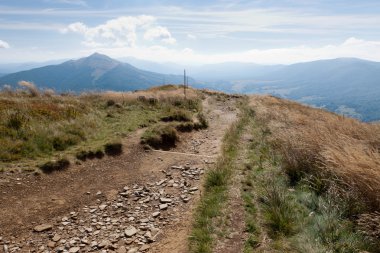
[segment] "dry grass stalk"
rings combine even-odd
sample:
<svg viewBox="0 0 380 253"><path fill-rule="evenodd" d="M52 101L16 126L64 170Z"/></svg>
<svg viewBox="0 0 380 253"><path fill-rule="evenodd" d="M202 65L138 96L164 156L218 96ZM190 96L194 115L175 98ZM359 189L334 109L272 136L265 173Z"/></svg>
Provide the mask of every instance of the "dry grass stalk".
<svg viewBox="0 0 380 253"><path fill-rule="evenodd" d="M29 92L31 96L36 97L40 96L40 92L36 86L35 87L34 83L26 81L21 81L17 84L20 86L24 88Z"/></svg>
<svg viewBox="0 0 380 253"><path fill-rule="evenodd" d="M266 124L271 132L271 141L275 147L281 151L288 168L308 173L329 174L339 178L353 189L360 193L362 197L366 199L368 204L376 209L380 209L380 124L363 123L357 120L338 115L319 109L313 108L294 102L269 96L252 96L249 104L254 107L258 120Z"/></svg>

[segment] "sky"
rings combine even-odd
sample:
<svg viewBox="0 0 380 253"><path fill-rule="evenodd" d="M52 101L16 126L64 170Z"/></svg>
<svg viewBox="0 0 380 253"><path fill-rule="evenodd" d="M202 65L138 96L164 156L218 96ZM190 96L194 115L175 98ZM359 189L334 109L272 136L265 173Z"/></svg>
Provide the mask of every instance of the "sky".
<svg viewBox="0 0 380 253"><path fill-rule="evenodd" d="M226 62L252 62L262 64L284 64L342 57L353 57L376 61L380 61L380 0L234 0L195 0L191 1L149 0L0 0L0 63L39 62L61 59L75 59L89 55L95 52L102 53L114 58L132 57L159 62L174 62L184 64L202 64Z"/></svg>

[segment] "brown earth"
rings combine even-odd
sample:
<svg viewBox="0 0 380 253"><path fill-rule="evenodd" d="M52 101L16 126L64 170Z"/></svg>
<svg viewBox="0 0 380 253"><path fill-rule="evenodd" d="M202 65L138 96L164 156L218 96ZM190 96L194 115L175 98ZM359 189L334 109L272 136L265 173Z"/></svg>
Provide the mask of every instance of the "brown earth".
<svg viewBox="0 0 380 253"><path fill-rule="evenodd" d="M99 202L115 199L120 189L127 185L139 184L144 185L148 182L152 182L162 179L162 172L173 165L189 164L207 169L219 155L223 137L230 124L236 119L237 111L233 100L218 102L212 97L207 97L203 104L205 114L210 124L209 129L180 135L181 140L177 147L169 152L145 151L139 143L143 129L125 139L123 144L124 150L122 155L115 157L107 157L100 160L95 159L71 166L67 171L53 173L49 175L36 175L32 173L15 173L5 172L0 174L0 244L7 242L15 242L35 236L31 229L37 225L51 221L87 206L93 205ZM194 197L194 198L185 209L178 210L177 217L169 229L164 228L162 237L150 246L149 252L187 252L187 239L191 228L192 214L201 190ZM24 248L20 252L29 252ZM2 246L0 252L5 251ZM202 180L198 182L200 186Z"/></svg>

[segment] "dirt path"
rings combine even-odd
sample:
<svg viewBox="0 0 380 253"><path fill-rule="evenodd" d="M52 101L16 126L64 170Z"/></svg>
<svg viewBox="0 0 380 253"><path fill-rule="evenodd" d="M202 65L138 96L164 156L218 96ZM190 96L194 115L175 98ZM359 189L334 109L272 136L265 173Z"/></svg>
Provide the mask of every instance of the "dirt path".
<svg viewBox="0 0 380 253"><path fill-rule="evenodd" d="M80 252L97 251L101 249L105 252L138 252L142 251L157 252L186 252L188 233L191 225L192 211L200 193L201 176L219 153L222 139L227 127L236 119L235 101L218 102L208 96L203 106L211 126L206 130L184 134L178 147L169 152L145 152L139 144L140 132L125 139L123 155L116 157L108 157L101 160L92 160L79 165L72 166L66 171L49 175L19 174L0 174L0 252L49 252L53 250L65 252ZM32 233L33 228L40 224L52 224L48 232ZM138 233L130 237L120 236L132 225L137 228ZM160 206L170 200L166 209ZM199 155L195 156L178 153L191 153Z"/></svg>
<svg viewBox="0 0 380 253"><path fill-rule="evenodd" d="M223 216L227 218L225 230L223 233L226 237L218 239L213 252L218 253L234 253L243 252L244 244L247 239L248 235L246 231L244 201L242 197L242 193L244 177L244 167L247 161L247 147L252 136L245 129L239 142L241 148L236 159L234 172L229 187L228 200L226 204Z"/></svg>

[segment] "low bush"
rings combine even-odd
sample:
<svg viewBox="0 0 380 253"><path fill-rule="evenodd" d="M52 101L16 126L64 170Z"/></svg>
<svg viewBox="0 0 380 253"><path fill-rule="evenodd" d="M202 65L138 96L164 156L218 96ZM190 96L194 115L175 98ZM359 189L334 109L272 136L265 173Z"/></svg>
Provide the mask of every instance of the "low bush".
<svg viewBox="0 0 380 253"><path fill-rule="evenodd" d="M95 157L98 159L102 159L105 155L105 154L102 150L99 150L95 151Z"/></svg>
<svg viewBox="0 0 380 253"><path fill-rule="evenodd" d="M23 126L27 124L28 118L23 113L19 111L14 111L16 112L10 112L8 115L8 117L6 125L7 127L12 129L17 130L21 129Z"/></svg>
<svg viewBox="0 0 380 253"><path fill-rule="evenodd" d="M78 143L83 140L78 136L71 134L61 134L61 135L53 137L52 141L52 145L54 149L54 150L61 151L62 151L73 145L78 144Z"/></svg>
<svg viewBox="0 0 380 253"><path fill-rule="evenodd" d="M76 156L77 159L82 161L86 161L87 157L87 151L81 151L77 153Z"/></svg>
<svg viewBox="0 0 380 253"><path fill-rule="evenodd" d="M106 103L107 107L109 107L114 106L116 103L114 100L110 99L109 100L108 99Z"/></svg>
<svg viewBox="0 0 380 253"><path fill-rule="evenodd" d="M194 130L195 126L196 125L192 122L184 122L182 123L181 123L177 125L176 126L176 130L180 132L190 132Z"/></svg>
<svg viewBox="0 0 380 253"><path fill-rule="evenodd" d="M85 161L88 159L93 159L97 158L98 159L102 159L104 157L105 153L101 150L98 150L94 151L81 151L76 154L76 157L78 160Z"/></svg>
<svg viewBox="0 0 380 253"><path fill-rule="evenodd" d="M199 129L205 129L209 127L208 121L207 120L203 113L198 113L197 116L197 118L199 122Z"/></svg>
<svg viewBox="0 0 380 253"><path fill-rule="evenodd" d="M60 171L66 169L70 166L70 162L68 159L64 158L61 159L57 161L50 161L46 163L41 165L40 168L43 172L47 174L51 173L55 171Z"/></svg>
<svg viewBox="0 0 380 253"><path fill-rule="evenodd" d="M159 124L155 126L145 131L145 132L141 138L141 143L143 144L147 144L152 147L158 149L163 148L161 149L167 150L175 146L177 141L179 140L179 137L177 132L174 126L170 124Z"/></svg>
<svg viewBox="0 0 380 253"><path fill-rule="evenodd" d="M120 142L115 142L111 143L108 143L104 145L104 149L105 153L106 154L110 156L114 156L121 155L122 153L122 143Z"/></svg>
<svg viewBox="0 0 380 253"><path fill-rule="evenodd" d="M167 122L177 121L182 122L188 122L192 121L192 116L190 112L182 109L178 109L173 111L172 111L167 115L161 118L162 121Z"/></svg>

